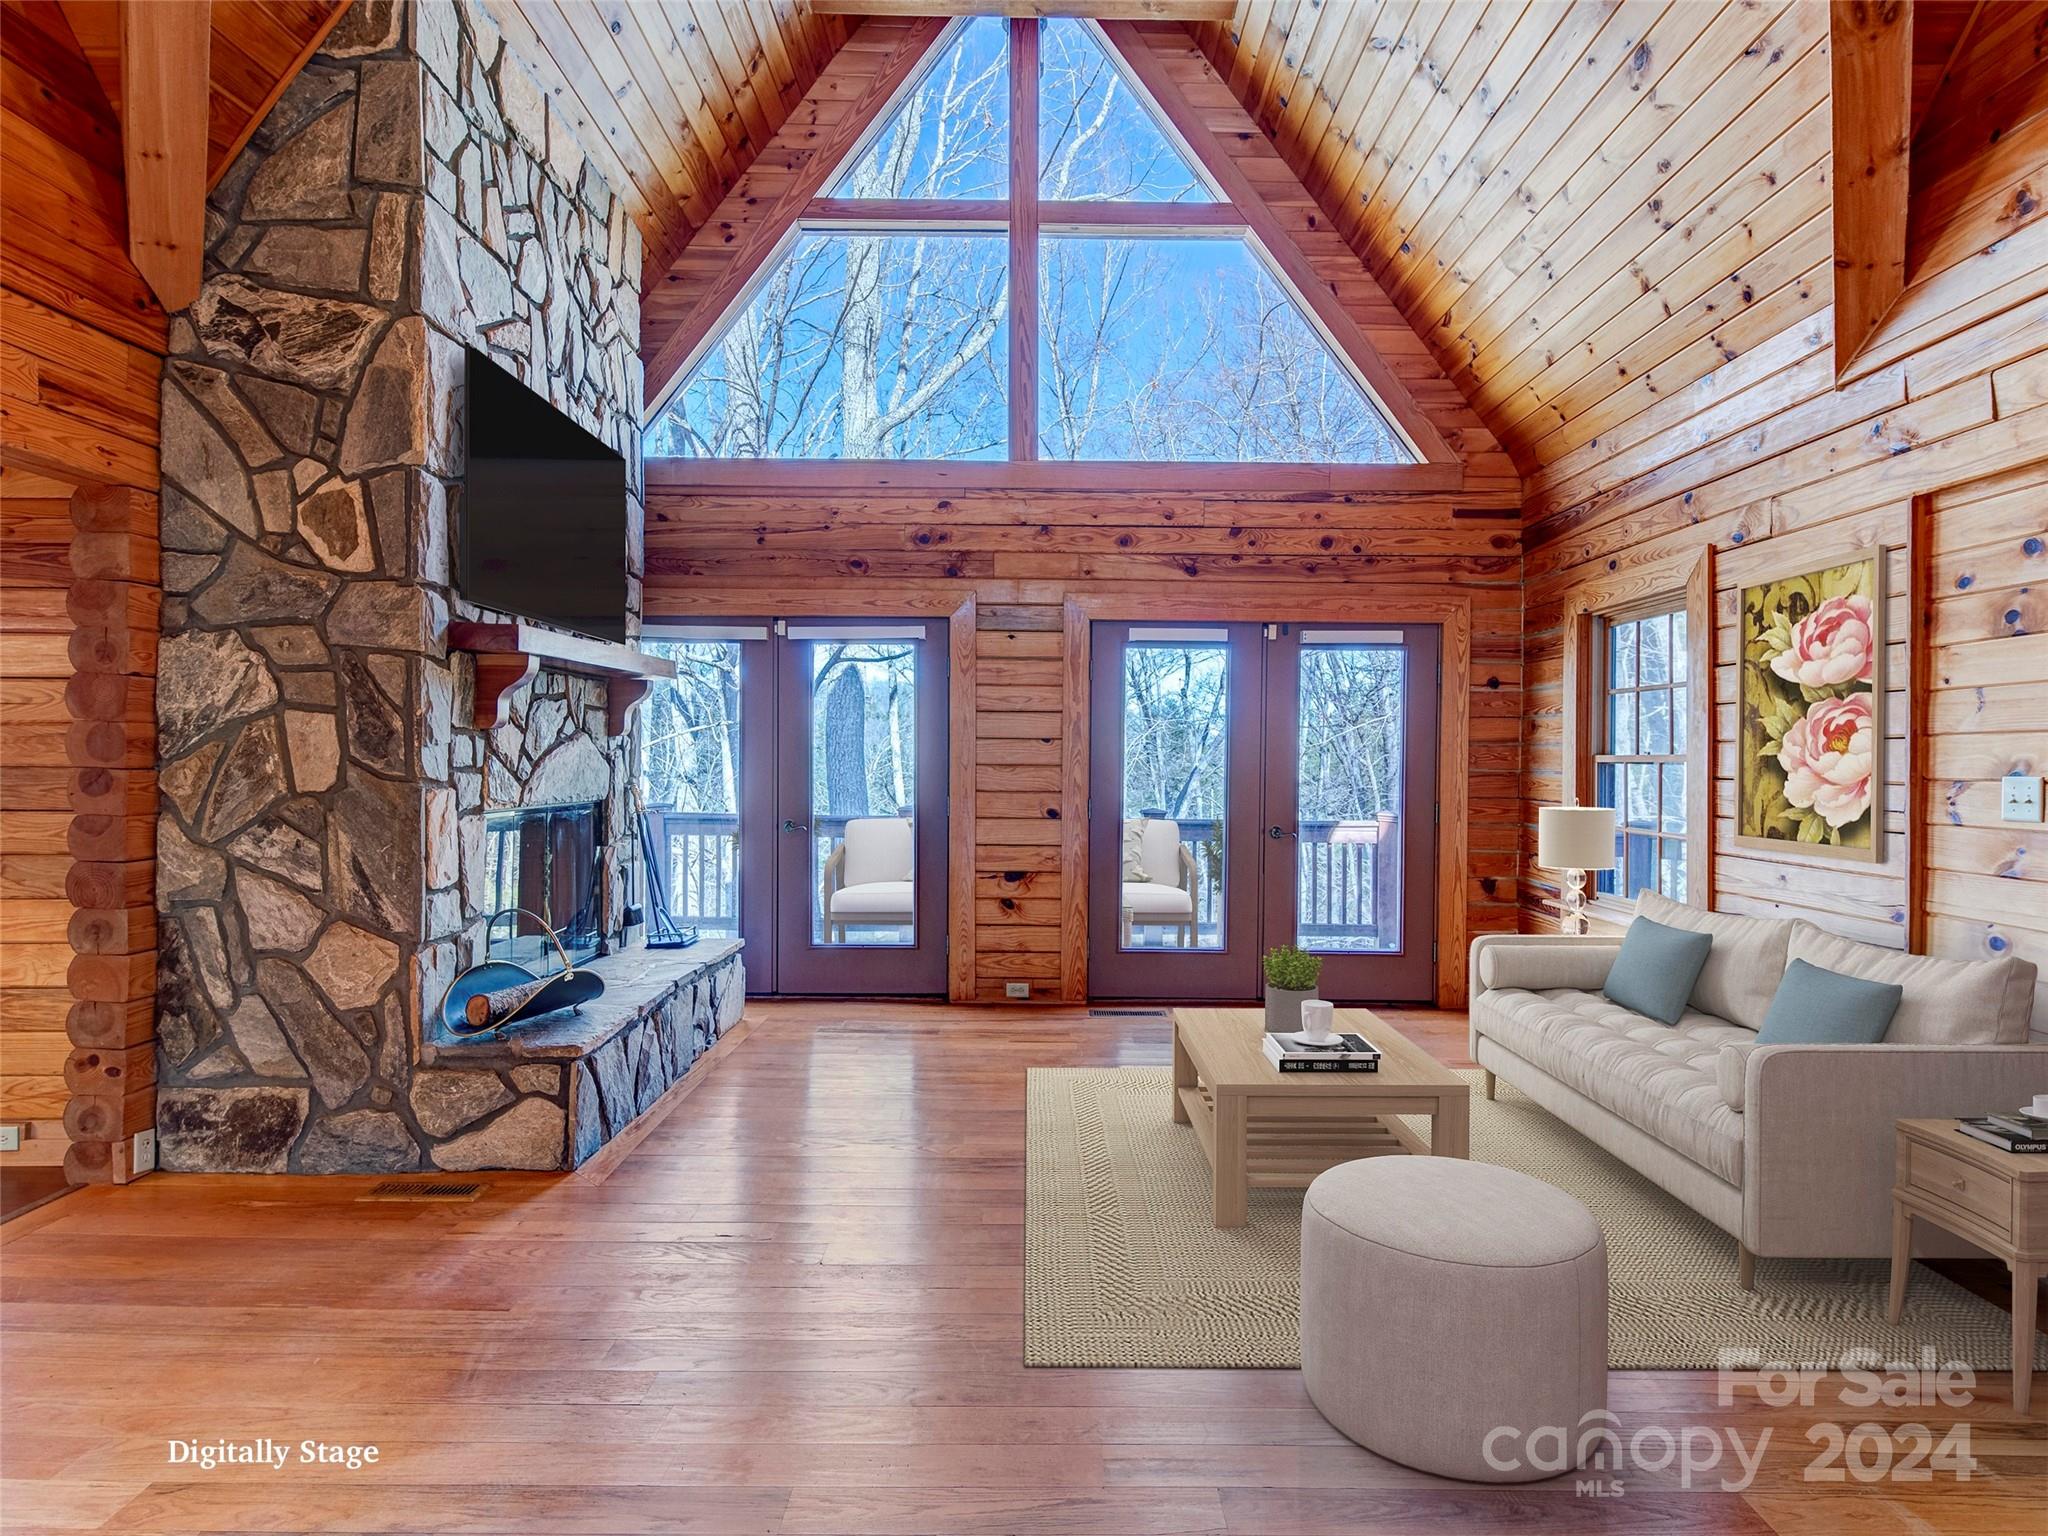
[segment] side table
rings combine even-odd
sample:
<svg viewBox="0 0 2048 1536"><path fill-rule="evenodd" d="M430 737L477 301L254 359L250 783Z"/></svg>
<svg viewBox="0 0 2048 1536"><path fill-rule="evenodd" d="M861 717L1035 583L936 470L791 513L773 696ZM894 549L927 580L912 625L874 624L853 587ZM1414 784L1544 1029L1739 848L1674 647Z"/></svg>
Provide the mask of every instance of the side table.
<svg viewBox="0 0 2048 1536"><path fill-rule="evenodd" d="M2012 1276L2013 1405L2022 1413L2029 1409L2039 1279L2048 1271L2048 1154L2011 1154L1962 1133L1953 1119L1903 1119L1896 1122L1897 1150L1888 1320L1897 1325L1902 1315L1910 1271L1913 1222L1923 1220L1961 1237L2006 1261Z"/></svg>

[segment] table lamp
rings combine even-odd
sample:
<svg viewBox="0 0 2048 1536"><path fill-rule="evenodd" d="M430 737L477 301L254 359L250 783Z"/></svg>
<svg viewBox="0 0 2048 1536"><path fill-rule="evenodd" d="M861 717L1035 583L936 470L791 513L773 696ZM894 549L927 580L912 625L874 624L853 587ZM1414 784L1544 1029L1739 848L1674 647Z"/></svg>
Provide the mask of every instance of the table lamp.
<svg viewBox="0 0 2048 1536"><path fill-rule="evenodd" d="M1612 807L1549 806L1539 808L1537 866L1563 873L1560 907L1562 933L1583 935L1586 931L1585 873L1616 868L1616 813Z"/></svg>

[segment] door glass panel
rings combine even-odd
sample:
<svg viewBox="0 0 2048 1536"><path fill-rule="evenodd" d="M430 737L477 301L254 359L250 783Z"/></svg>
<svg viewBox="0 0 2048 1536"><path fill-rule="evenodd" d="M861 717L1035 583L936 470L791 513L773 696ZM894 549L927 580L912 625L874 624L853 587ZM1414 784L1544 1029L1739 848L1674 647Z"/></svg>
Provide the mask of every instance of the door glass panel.
<svg viewBox="0 0 2048 1536"><path fill-rule="evenodd" d="M694 927L706 936L738 936L740 909L740 722L742 643L738 640L647 641L645 650L678 663L676 679L660 681L649 693L642 711L641 787L653 863L650 881L650 929Z"/></svg>
<svg viewBox="0 0 2048 1536"><path fill-rule="evenodd" d="M1298 767L1297 944L1304 949L1348 953L1394 952L1401 948L1401 863L1406 652L1397 645L1304 644L1300 651Z"/></svg>
<svg viewBox="0 0 2048 1536"><path fill-rule="evenodd" d="M1134 637L1125 649L1123 686L1122 845L1120 944L1125 949L1182 948L1216 950L1225 946L1226 836L1229 649L1226 640L1142 641Z"/></svg>
<svg viewBox="0 0 2048 1536"><path fill-rule="evenodd" d="M915 943L915 837L917 646L910 640L810 640L809 760L811 769L812 937L815 944L907 947Z"/></svg>

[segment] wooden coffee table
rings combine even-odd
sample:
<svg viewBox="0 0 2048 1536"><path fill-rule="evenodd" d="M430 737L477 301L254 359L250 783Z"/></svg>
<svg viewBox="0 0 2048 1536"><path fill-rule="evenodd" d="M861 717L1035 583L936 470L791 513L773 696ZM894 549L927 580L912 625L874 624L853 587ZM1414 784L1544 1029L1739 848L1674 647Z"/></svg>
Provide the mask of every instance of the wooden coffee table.
<svg viewBox="0 0 2048 1536"><path fill-rule="evenodd" d="M1359 1158L1397 1152L1466 1158L1469 1153L1469 1085L1367 1009L1337 1009L1336 1029L1364 1035L1383 1053L1379 1072L1282 1073L1262 1055L1263 1010L1183 1008L1173 1011L1173 1120L1193 1126L1213 1169L1215 1227L1241 1227L1247 1219L1247 1196L1251 1188L1304 1188L1326 1169ZM1432 1134L1426 1144L1394 1116L1430 1116Z"/></svg>

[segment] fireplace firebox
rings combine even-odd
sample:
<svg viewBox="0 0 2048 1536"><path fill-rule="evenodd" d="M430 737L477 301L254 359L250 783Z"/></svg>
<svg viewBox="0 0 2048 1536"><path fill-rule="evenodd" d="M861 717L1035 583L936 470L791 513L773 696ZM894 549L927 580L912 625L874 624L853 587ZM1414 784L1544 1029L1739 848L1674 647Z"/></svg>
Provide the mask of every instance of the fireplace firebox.
<svg viewBox="0 0 2048 1536"><path fill-rule="evenodd" d="M604 952L601 907L602 806L594 803L497 811L486 816L486 911L505 914L492 921L487 957L512 961L542 971L560 963L536 916L554 928L573 962L587 959Z"/></svg>

